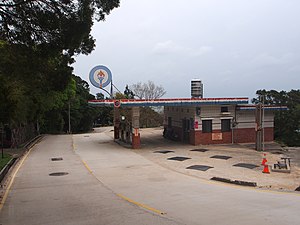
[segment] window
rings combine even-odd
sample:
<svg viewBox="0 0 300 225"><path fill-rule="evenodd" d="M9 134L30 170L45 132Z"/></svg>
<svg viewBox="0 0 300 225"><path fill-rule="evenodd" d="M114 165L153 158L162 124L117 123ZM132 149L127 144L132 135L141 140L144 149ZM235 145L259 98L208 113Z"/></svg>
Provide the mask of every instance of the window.
<svg viewBox="0 0 300 225"><path fill-rule="evenodd" d="M222 119L221 122L221 131L224 132L229 132L231 129L231 119Z"/></svg>
<svg viewBox="0 0 300 225"><path fill-rule="evenodd" d="M223 106L222 108L221 106L221 112L228 112L228 107L227 106Z"/></svg>
<svg viewBox="0 0 300 225"><path fill-rule="evenodd" d="M212 120L203 120L202 123L202 132L205 133L211 133L212 131Z"/></svg>

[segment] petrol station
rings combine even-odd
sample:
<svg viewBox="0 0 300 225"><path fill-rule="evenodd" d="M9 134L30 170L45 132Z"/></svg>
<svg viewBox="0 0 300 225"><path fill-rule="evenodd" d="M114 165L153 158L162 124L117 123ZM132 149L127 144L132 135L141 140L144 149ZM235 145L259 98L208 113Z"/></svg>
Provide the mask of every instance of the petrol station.
<svg viewBox="0 0 300 225"><path fill-rule="evenodd" d="M96 107L114 107L114 140L120 139L124 141L124 130L126 130L126 141L132 144L132 148L137 149L141 147L140 124L139 125L140 113L140 107L164 107L164 130L162 135L167 138L193 145L224 144L251 143L256 143L256 150L262 150L264 142L269 142L274 140L274 113L278 110L287 110L286 106L267 106L262 103L255 105L249 103L249 99L244 97L228 98L203 98L203 85L200 80L196 79L191 81L191 98L148 99L119 99L93 100L89 101L89 105ZM90 74L91 83L102 90L104 90L112 96L113 85L111 81L111 73L107 67L101 66L93 68ZM119 128L122 121L120 113L121 108L131 108L131 117L129 122L125 124L125 127ZM111 94L102 88L106 85L111 84Z"/></svg>

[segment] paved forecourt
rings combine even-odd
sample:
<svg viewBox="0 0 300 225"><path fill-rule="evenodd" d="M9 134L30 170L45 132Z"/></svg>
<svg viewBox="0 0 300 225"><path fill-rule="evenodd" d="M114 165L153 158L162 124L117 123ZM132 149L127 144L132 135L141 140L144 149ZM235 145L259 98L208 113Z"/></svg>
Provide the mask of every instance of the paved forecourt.
<svg viewBox="0 0 300 225"><path fill-rule="evenodd" d="M284 193L259 190L252 188L237 187L215 182L207 181L176 172L158 165L129 149L124 148L114 143L108 132L104 132L85 135L74 135L75 152L85 161L94 176L117 194L130 200L165 213L165 216L179 222L186 224L220 224L224 225L229 224L249 225L258 224L270 225L283 224L295 225L300 223L300 195L295 193Z"/></svg>
<svg viewBox="0 0 300 225"><path fill-rule="evenodd" d="M129 202L116 194L93 176L89 171L87 166L76 154L73 149L72 135L63 135L61 136L47 136L38 144L33 148L16 175L8 193L5 197L5 202L1 201L0 224L7 225L15 225L19 224L26 225L62 225L93 225L126 224L130 225L137 224L179 224L166 216L162 216L152 211L144 209L137 205ZM58 158L53 162L51 158ZM51 176L48 174L57 175L63 176Z"/></svg>

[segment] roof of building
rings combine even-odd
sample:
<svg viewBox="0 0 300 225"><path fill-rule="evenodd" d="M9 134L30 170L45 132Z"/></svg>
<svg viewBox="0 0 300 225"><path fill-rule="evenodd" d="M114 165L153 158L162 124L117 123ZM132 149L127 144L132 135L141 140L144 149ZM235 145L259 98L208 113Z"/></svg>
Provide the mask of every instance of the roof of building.
<svg viewBox="0 0 300 225"><path fill-rule="evenodd" d="M275 111L280 110L288 110L288 107L286 106L278 106L264 105L262 108L262 109L267 110L271 110ZM257 105L250 104L248 105L238 105L238 108L237 109L241 111L256 110Z"/></svg>
<svg viewBox="0 0 300 225"><path fill-rule="evenodd" d="M237 97L239 98L181 98L159 99L146 100L144 99L119 99L97 100L91 100L87 103L92 106L99 107L107 106L114 107L134 107L155 106L191 106L214 105L237 105L237 109L241 111L252 110L256 110L256 105L252 104L248 104L249 98L243 98ZM288 110L287 106L275 106L265 105L263 108L266 110Z"/></svg>
<svg viewBox="0 0 300 225"><path fill-rule="evenodd" d="M139 99L122 99L118 100L114 99L104 100L90 100L88 103L93 106L120 106L124 107L145 106L189 106L212 105L229 105L248 104L249 99L247 98L174 98L170 99L155 99L151 100Z"/></svg>

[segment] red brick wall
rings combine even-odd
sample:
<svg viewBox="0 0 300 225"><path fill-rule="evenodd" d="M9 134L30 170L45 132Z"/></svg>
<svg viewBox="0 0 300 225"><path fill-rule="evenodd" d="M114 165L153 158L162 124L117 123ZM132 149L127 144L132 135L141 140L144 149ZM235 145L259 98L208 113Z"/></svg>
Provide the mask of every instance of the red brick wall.
<svg viewBox="0 0 300 225"><path fill-rule="evenodd" d="M190 140L190 144L197 145L204 144L202 145L213 144L218 144L231 143L231 131L229 132L223 132L222 135L222 140L212 140L212 133L202 133L202 131L192 131L191 134ZM214 130L213 133L221 133L221 131L219 130Z"/></svg>
<svg viewBox="0 0 300 225"><path fill-rule="evenodd" d="M212 133L202 133L202 131L197 131L191 130L190 133L190 144L194 145L198 145L203 144L201 145L216 144L228 144L232 143L232 132L223 132L222 135L222 140L212 140ZM241 129L234 129L234 143L255 143L256 139L256 133L254 128L243 128ZM266 128L264 129L265 135L265 141L273 141L274 139L274 129L272 128ZM173 127L173 128L178 136L179 136L179 140L183 141L182 130L182 128L177 127ZM221 130L214 130L213 133L221 133Z"/></svg>
<svg viewBox="0 0 300 225"><path fill-rule="evenodd" d="M256 132L254 128L245 128L241 129L235 129L234 132L234 142L237 143L248 143L255 142L256 140ZM265 137L264 140L267 141L273 141L274 139L274 129L272 128L264 128Z"/></svg>
<svg viewBox="0 0 300 225"><path fill-rule="evenodd" d="M210 133L203 133L200 131L191 131L190 138L190 144L197 145L204 144L202 145L213 144L225 144L232 143L232 132L223 132L222 135L222 140L212 140L212 134ZM243 129L235 129L234 132L234 143L255 143L256 139L256 133L254 128L247 128ZM273 141L274 139L274 129L272 128L265 128L265 141ZM220 130L216 130L212 132L215 133L221 133L221 131Z"/></svg>

